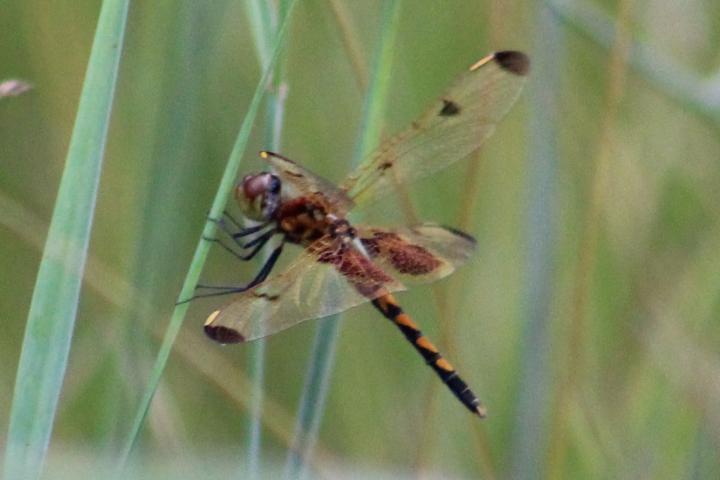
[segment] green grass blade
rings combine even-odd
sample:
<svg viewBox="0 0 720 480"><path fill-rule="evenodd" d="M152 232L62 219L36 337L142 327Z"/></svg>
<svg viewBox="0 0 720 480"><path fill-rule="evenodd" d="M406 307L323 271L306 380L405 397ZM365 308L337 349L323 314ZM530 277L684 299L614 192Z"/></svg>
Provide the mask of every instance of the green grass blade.
<svg viewBox="0 0 720 480"><path fill-rule="evenodd" d="M272 54L272 41L277 29L277 13L273 5L269 2L261 0L248 0L245 4L246 13L248 17L252 35L257 53L258 58L262 67L266 67Z"/></svg>
<svg viewBox="0 0 720 480"><path fill-rule="evenodd" d="M298 0L292 0L288 13L279 30L272 51L271 58L259 81L236 139L209 214L212 219L221 217L236 178L260 104L274 66L277 61L287 33L291 11ZM120 456L120 467L124 466L137 440L174 342L177 336L190 303L177 304L174 310L155 362L153 366L148 384L135 416L126 442ZM208 254L210 246L209 242L201 240L197 246L179 296L179 301L191 298ZM202 233L202 237L213 237L216 229L215 223L208 221Z"/></svg>
<svg viewBox="0 0 720 480"><path fill-rule="evenodd" d="M383 125L383 121L386 101L388 94L390 82L389 82L398 23L399 23L401 0L390 1L384 4L382 33L378 46L371 82L369 88L360 129L360 134L354 155L352 167L356 167L370 152L378 143Z"/></svg>
<svg viewBox="0 0 720 480"><path fill-rule="evenodd" d="M650 45L634 40L630 45L630 54L628 60L630 66L650 83L679 104L710 120L716 124L720 124L720 105L712 79L705 79L674 60L666 51L654 48ZM571 2L567 0L545 0L545 4L561 21L607 50L611 49L617 34L613 19L601 9L590 2Z"/></svg>
<svg viewBox="0 0 720 480"><path fill-rule="evenodd" d="M553 377L549 355L551 339L551 304L555 290L555 276L554 257L556 241L555 222L558 215L554 208L557 173L557 147L554 139L558 137L557 115L553 115L556 109L564 44L561 30L546 8L539 6L540 18L535 33L538 43L533 63L537 66L527 95L532 100L530 122L531 137L526 205L527 239L527 258L523 313L525 319L520 352L516 423L513 435L513 452L511 478L523 479L536 478L542 469L548 442L548 416Z"/></svg>
<svg viewBox="0 0 720 480"><path fill-rule="evenodd" d="M318 433L327 395L339 330L340 316L336 315L321 321L317 328L313 348L298 412L296 428L292 446L286 464L286 478L303 478L307 472L305 460L311 455ZM353 166L357 165L361 160L379 140L386 100L388 92L393 49L398 25L401 0L385 2L382 14L382 32L378 43L371 82L368 93L360 129L359 139L353 159Z"/></svg>
<svg viewBox="0 0 720 480"><path fill-rule="evenodd" d="M55 413L67 363L86 258L102 163L120 60L129 4L128 0L106 0L102 5L65 166L32 298L17 374L8 434L4 471L6 479L34 479L40 476L50 439Z"/></svg>
<svg viewBox="0 0 720 480"><path fill-rule="evenodd" d="M250 478L260 478L262 431L261 421L263 413L265 369L266 359L266 341L262 339L248 345L249 363L247 374L252 383L251 402L249 409L250 416L246 440L246 466L241 470ZM283 1L279 6L280 12L269 2L258 0L248 0L246 7L260 64L263 69L269 63L271 52L268 46L271 45L277 31L278 16L284 19L289 1ZM281 151L281 138L284 119L284 107L288 89L284 81L284 71L282 57L278 62L272 84L267 96L265 144L264 148L277 152ZM264 252L262 264L267 260L269 252Z"/></svg>
<svg viewBox="0 0 720 480"><path fill-rule="evenodd" d="M287 479L304 478L307 469L305 460L311 455L315 444L326 399L333 365L340 324L340 315L336 315L319 320L314 339L310 361L305 379L304 387L297 415L295 431L292 444L287 458L285 475Z"/></svg>

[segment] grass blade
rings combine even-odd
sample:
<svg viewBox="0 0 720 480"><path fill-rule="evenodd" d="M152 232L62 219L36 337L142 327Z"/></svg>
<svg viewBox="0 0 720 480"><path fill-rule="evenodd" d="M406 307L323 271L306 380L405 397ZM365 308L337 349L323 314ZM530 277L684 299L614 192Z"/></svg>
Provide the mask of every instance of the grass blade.
<svg viewBox="0 0 720 480"><path fill-rule="evenodd" d="M365 57L361 51L360 41L356 31L352 24L347 11L347 6L338 0L330 0L330 7L334 16L341 33L340 37L344 45L344 49L349 58L355 74L354 77L361 91L367 90L368 76L368 70Z"/></svg>
<svg viewBox="0 0 720 480"><path fill-rule="evenodd" d="M255 91L246 115L241 126L211 208L209 216L216 219L221 216L234 183L241 161L246 149L251 130L260 107L261 101L272 71L284 42L292 9L298 0L292 0L288 13L279 30L273 48L273 52L269 63L265 69ZM166 364L173 344L177 336L188 308L189 303L181 303L176 306L173 312L150 376L149 382L133 421L127 440L120 457L120 467L124 466L137 440L146 415ZM192 297L211 244L201 239L197 246L179 296L180 301ZM217 226L208 220L202 233L202 237L213 237Z"/></svg>
<svg viewBox="0 0 720 480"><path fill-rule="evenodd" d="M120 60L129 4L128 0L106 0L102 5L65 166L32 298L17 375L10 420L4 471L6 479L34 479L40 477L50 438L56 409L69 354L97 194L98 186Z"/></svg>
<svg viewBox="0 0 720 480"><path fill-rule="evenodd" d="M311 455L317 436L325 403L339 330L339 314L321 320L317 328L312 352L298 413L295 437L286 464L286 478L303 478L306 474L305 459ZM390 70L392 63L392 55L399 18L401 0L385 2L382 14L383 24L374 65L374 70L367 98L360 130L359 141L354 155L353 166L357 165L360 161L379 140L385 102L389 88Z"/></svg>
<svg viewBox="0 0 720 480"><path fill-rule="evenodd" d="M551 340L551 320L550 309L555 287L554 267L555 227L555 194L557 177L556 168L558 127L554 121L557 102L560 67L564 42L558 24L547 9L540 5L539 10L540 19L536 32L538 43L534 63L538 69L528 91L531 102L530 129L531 133L526 216L527 226L527 256L524 311L525 323L520 351L519 380L516 421L513 437L513 457L510 477L519 479L536 478L541 470L547 444L547 418L553 374L548 354Z"/></svg>
<svg viewBox="0 0 720 480"><path fill-rule="evenodd" d="M250 417L247 438L247 462L244 471L249 478L260 478L263 406L265 401L264 394L264 387L266 356L266 341L262 339L248 345L249 362L248 375L251 381L250 396L251 400L248 410ZM285 18L288 1L284 0L277 11L273 4L259 0L248 0L246 7L261 68L265 68L270 62L271 52L269 48L277 34L278 17ZM284 116L284 107L287 94L287 86L284 82L284 70L281 58L278 63L271 87L267 96L265 148L277 152L281 151L281 139ZM263 264L268 260L269 252L263 254Z"/></svg>
<svg viewBox="0 0 720 480"><path fill-rule="evenodd" d="M383 21L382 32L376 55L374 69L369 89L363 117L360 129L360 136L353 160L352 167L356 167L370 152L378 143L382 128L385 106L389 88L390 73L401 4L400 0L386 2L383 14Z"/></svg>
<svg viewBox="0 0 720 480"><path fill-rule="evenodd" d="M716 124L720 124L720 102L717 92L717 81L713 78L704 78L674 61L666 52L639 41L632 41L629 47L630 52L628 60L630 66L659 90L682 106L710 120ZM612 49L617 34L614 22L607 14L590 2L571 2L567 0L544 0L547 7L563 22L607 50Z"/></svg>

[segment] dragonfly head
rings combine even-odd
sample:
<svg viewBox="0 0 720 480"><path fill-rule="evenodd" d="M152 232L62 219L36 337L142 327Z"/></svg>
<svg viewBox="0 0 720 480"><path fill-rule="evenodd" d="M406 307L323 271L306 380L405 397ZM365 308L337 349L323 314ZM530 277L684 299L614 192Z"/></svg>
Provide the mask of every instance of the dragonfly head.
<svg viewBox="0 0 720 480"><path fill-rule="evenodd" d="M236 185L234 194L236 199L242 210L244 215L251 220L262 221L270 220L272 218L280 204L281 192L281 181L277 176L270 173L262 173L246 175L243 180Z"/></svg>

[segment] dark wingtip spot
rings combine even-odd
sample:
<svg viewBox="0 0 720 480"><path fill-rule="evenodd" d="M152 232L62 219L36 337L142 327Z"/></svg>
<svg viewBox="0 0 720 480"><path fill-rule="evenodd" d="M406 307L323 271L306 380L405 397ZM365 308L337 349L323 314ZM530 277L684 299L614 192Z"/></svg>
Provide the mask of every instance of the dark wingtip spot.
<svg viewBox="0 0 720 480"><path fill-rule="evenodd" d="M454 116L460 113L460 108L458 104L450 100L443 99L443 106L439 113L440 116Z"/></svg>
<svg viewBox="0 0 720 480"><path fill-rule="evenodd" d="M475 245L477 242L475 238L469 234L456 228L450 227L444 225L441 227L452 233L462 238Z"/></svg>
<svg viewBox="0 0 720 480"><path fill-rule="evenodd" d="M518 51L501 51L495 53L494 57L498 64L504 69L516 75L523 76L527 75L530 69L530 61L527 55Z"/></svg>
<svg viewBox="0 0 720 480"><path fill-rule="evenodd" d="M393 162L391 161L386 161L379 165L378 169L381 171L384 171L392 167L393 166Z"/></svg>
<svg viewBox="0 0 720 480"><path fill-rule="evenodd" d="M213 340L225 344L243 343L245 339L240 333L233 329L222 326L205 325L204 330L207 336Z"/></svg>

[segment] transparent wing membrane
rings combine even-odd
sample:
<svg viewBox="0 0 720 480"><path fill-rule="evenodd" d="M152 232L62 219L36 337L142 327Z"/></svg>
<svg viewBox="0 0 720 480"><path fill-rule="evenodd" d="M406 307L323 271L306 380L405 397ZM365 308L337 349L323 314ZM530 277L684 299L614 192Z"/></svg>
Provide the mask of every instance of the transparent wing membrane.
<svg viewBox="0 0 720 480"><path fill-rule="evenodd" d="M477 150L493 132L497 124L516 100L524 84L529 67L529 59L522 52L496 52L478 61L457 80L455 84L406 130L384 142L377 151L365 160L358 169L345 180L341 187L357 205L372 203L386 194L398 183L409 183L436 172Z"/></svg>
<svg viewBox="0 0 720 480"><path fill-rule="evenodd" d="M354 205L353 201L348 197L346 193L329 181L301 166L292 160L276 153L264 151L259 155L269 162L275 173L282 182L284 191L283 196L288 195L292 197L320 195L324 197L335 209L338 214L346 214Z"/></svg>
<svg viewBox="0 0 720 480"><path fill-rule="evenodd" d="M223 343L234 343L254 340L288 328L309 319L322 317L337 313L395 291L405 290L404 286L384 272L380 268L349 244L326 236L311 244L282 274L272 277L253 289L239 294L229 303L209 316L204 328L210 337Z"/></svg>

